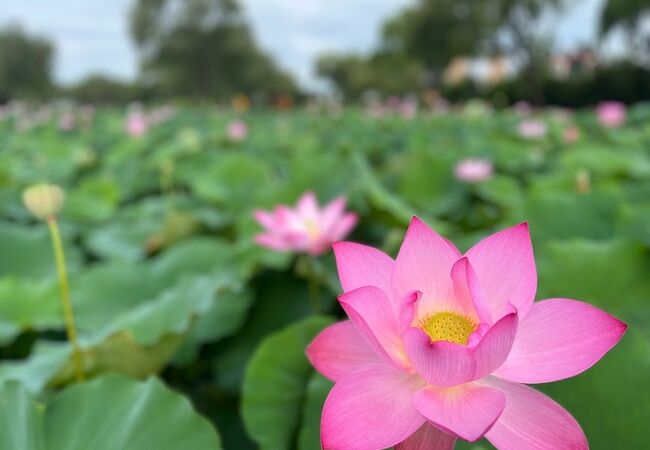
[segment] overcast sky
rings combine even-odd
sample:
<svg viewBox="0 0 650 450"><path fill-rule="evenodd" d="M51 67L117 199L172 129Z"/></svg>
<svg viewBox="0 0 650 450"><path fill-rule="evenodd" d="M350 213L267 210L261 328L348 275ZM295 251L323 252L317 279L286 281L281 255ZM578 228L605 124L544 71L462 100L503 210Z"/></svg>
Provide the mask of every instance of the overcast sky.
<svg viewBox="0 0 650 450"><path fill-rule="evenodd" d="M414 0L241 0L258 42L276 58L282 66L289 70L306 86L314 86L314 78L311 70L314 57L325 51L369 51L377 44L380 25L386 19ZM137 67L134 51L128 36L127 14L133 0L0 0L0 24L20 22L27 30L50 38L56 44L55 79L65 83L74 82L93 72L104 72L123 79L131 79L135 76ZM551 25L557 32L557 44L560 49L569 49L592 40L596 33L597 19L604 0L574 0L559 21L553 20Z"/></svg>

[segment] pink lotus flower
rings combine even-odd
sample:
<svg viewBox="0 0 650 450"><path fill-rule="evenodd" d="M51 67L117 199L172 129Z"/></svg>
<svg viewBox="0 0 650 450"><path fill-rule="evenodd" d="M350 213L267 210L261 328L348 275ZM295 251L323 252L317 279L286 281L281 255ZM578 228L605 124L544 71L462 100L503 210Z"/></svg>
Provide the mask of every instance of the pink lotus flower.
<svg viewBox="0 0 650 450"><path fill-rule="evenodd" d="M599 122L604 126L610 128L620 127L625 121L627 112L626 107L623 103L615 101L601 102L597 107L597 114Z"/></svg>
<svg viewBox="0 0 650 450"><path fill-rule="evenodd" d="M58 124L58 128L63 131L70 131L74 129L76 124L75 117L72 113L66 112L60 118Z"/></svg>
<svg viewBox="0 0 650 450"><path fill-rule="evenodd" d="M241 141L245 139L248 133L248 128L245 122L241 120L237 119L232 121L228 125L228 135L231 140L237 142Z"/></svg>
<svg viewBox="0 0 650 450"><path fill-rule="evenodd" d="M535 139L540 138L546 135L547 131L547 126L543 121L534 119L527 119L520 122L518 128L518 132L520 136L529 139Z"/></svg>
<svg viewBox="0 0 650 450"><path fill-rule="evenodd" d="M574 125L573 125L564 129L563 135L564 141L564 142L568 144L576 142L580 137L580 131L578 127Z"/></svg>
<svg viewBox="0 0 650 450"><path fill-rule="evenodd" d="M144 135L148 131L149 127L149 123L146 117L141 111L135 111L128 114L126 124L126 130L128 135L132 137L140 137Z"/></svg>
<svg viewBox="0 0 650 450"><path fill-rule="evenodd" d="M399 111L402 117L409 120L414 118L417 116L418 108L418 104L416 100L412 99L406 99L400 102Z"/></svg>
<svg viewBox="0 0 650 450"><path fill-rule="evenodd" d="M454 176L460 181L470 183L477 183L489 179L493 173L493 165L488 159L468 158L457 163L454 169Z"/></svg>
<svg viewBox="0 0 650 450"><path fill-rule="evenodd" d="M396 450L429 449L452 449L457 438L474 441L484 436L499 449L588 449L587 439L576 420L556 402L522 383L543 383L572 377L588 369L619 341L627 325L593 306L574 300L558 298L534 302L537 284L536 268L527 224L521 224L487 237L463 255L449 242L414 217L395 261L375 248L348 242L333 245L343 292L338 300L350 319L325 328L308 347L307 354L315 368L335 383L325 402L321 423L321 440L324 449L380 449L395 446Z"/></svg>
<svg viewBox="0 0 650 450"><path fill-rule="evenodd" d="M258 210L254 212L255 219L265 228L264 232L256 236L255 240L260 245L275 250L305 252L315 255L319 255L328 250L332 243L343 239L357 223L358 217L355 213L345 213L346 200L342 197L337 198L320 209L315 196L312 192L307 192L299 199L295 210L286 205L278 205L273 212Z"/></svg>

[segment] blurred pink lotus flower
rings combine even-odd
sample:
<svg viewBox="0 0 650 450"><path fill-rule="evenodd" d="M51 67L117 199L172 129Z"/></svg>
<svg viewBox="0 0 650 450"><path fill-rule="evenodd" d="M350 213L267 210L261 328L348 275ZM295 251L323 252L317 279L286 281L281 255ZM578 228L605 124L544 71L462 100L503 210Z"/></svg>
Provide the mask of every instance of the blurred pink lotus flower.
<svg viewBox="0 0 650 450"><path fill-rule="evenodd" d="M227 128L228 136L230 140L238 142L243 140L247 137L248 133L248 128L247 124L243 121L239 119L235 119L229 123Z"/></svg>
<svg viewBox="0 0 650 450"><path fill-rule="evenodd" d="M490 160L477 158L468 158L458 162L454 169L454 176L460 181L468 183L477 183L491 178L493 171L493 166Z"/></svg>
<svg viewBox="0 0 650 450"><path fill-rule="evenodd" d="M627 113L626 107L623 103L615 101L601 102L597 107L597 114L599 122L604 126L609 128L613 128L621 126L625 122Z"/></svg>
<svg viewBox="0 0 650 450"><path fill-rule="evenodd" d="M372 118L379 118L385 115L386 111L384 107L381 102L374 100L368 103L365 110L367 115Z"/></svg>
<svg viewBox="0 0 650 450"><path fill-rule="evenodd" d="M418 104L416 100L412 99L406 99L400 102L399 109L401 116L405 119L412 119L416 117L418 110Z"/></svg>
<svg viewBox="0 0 650 450"><path fill-rule="evenodd" d="M65 112L59 119L58 128L63 131L70 131L74 129L76 124L75 115L69 112Z"/></svg>
<svg viewBox="0 0 650 450"><path fill-rule="evenodd" d="M564 142L568 144L573 143L579 140L580 136L580 131L578 127L574 125L573 125L564 129L563 136Z"/></svg>
<svg viewBox="0 0 650 450"><path fill-rule="evenodd" d="M80 109L80 113L82 121L88 123L92 121L95 115L96 109L94 105L90 104L84 104Z"/></svg>
<svg viewBox="0 0 650 450"><path fill-rule="evenodd" d="M521 121L518 126L518 132L520 136L529 139L535 139L540 138L546 135L547 131L547 127L544 121L534 119L527 119Z"/></svg>
<svg viewBox="0 0 650 450"><path fill-rule="evenodd" d="M359 217L354 213L345 212L346 201L344 197L338 197L323 207L319 207L316 197L312 192L306 192L299 200L295 209L285 205L279 205L271 212L259 210L254 212L254 217L265 229L263 233L257 235L255 239L258 244L273 250L286 251L306 252L313 255L319 255L328 250L331 244L346 237L356 224Z"/></svg>
<svg viewBox="0 0 650 450"><path fill-rule="evenodd" d="M146 134L149 128L149 123L145 115L140 111L133 111L128 114L126 122L126 131L129 136L134 137L140 137Z"/></svg>
<svg viewBox="0 0 650 450"><path fill-rule="evenodd" d="M175 110L172 106L168 105L164 105L153 110L149 115L148 120L150 124L156 126L166 122L171 119L172 119L175 114Z"/></svg>
<svg viewBox="0 0 650 450"><path fill-rule="evenodd" d="M627 325L596 307L576 300L557 298L534 302L537 285L536 267L527 224L520 224L487 237L462 255L454 245L414 217L395 260L373 248L347 241L333 244L343 293L338 300L350 319L325 328L310 344L306 354L317 370L335 383L324 404L321 422L321 441L324 449L384 449L395 445L395 449L453 449L456 439L475 441L484 436L498 449L588 449L588 442L578 422L551 398L521 383L545 383L575 376L591 367L621 339Z"/></svg>
<svg viewBox="0 0 650 450"><path fill-rule="evenodd" d="M513 109L517 115L521 116L525 116L530 114L533 110L532 105L528 102L524 100L519 100L513 105Z"/></svg>

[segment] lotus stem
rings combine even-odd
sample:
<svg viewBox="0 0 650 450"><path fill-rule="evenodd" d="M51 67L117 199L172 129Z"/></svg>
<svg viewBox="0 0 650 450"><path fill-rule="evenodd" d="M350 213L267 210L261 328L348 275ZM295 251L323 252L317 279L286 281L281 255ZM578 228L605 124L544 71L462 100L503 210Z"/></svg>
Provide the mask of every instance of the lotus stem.
<svg viewBox="0 0 650 450"><path fill-rule="evenodd" d="M85 377L83 368L82 353L78 342L73 309L70 297L70 292L64 252L62 241L57 220L55 216L51 214L47 219L52 241L58 275L60 291L60 295L63 309L67 338L73 349L73 361L75 376L77 381L83 381Z"/></svg>

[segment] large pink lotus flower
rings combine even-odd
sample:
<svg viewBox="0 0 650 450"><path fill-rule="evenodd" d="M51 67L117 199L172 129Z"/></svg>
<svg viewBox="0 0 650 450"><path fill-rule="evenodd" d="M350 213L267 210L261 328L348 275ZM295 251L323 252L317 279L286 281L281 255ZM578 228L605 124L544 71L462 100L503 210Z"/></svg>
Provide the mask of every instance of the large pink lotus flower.
<svg viewBox="0 0 650 450"><path fill-rule="evenodd" d="M621 126L625 122L627 113L626 107L623 103L615 101L601 102L597 107L597 114L599 122L606 127L613 128Z"/></svg>
<svg viewBox="0 0 650 450"><path fill-rule="evenodd" d="M254 212L255 219L265 228L264 232L256 236L256 242L260 245L274 250L304 252L315 255L321 254L328 250L332 243L344 239L356 224L359 217L354 213L345 212L346 201L344 197L339 197L335 199L321 209L313 192L307 192L299 200L295 209L285 205L278 205L273 212L258 210Z"/></svg>
<svg viewBox="0 0 650 450"><path fill-rule="evenodd" d="M335 383L324 405L321 424L321 440L324 449L382 449L395 446L396 450L433 449L453 449L456 439L475 441L484 436L499 449L588 449L587 439L576 420L556 402L522 383L543 383L572 377L588 369L619 341L627 325L597 308L575 300L557 298L534 302L537 284L536 268L527 223L488 236L463 255L449 242L415 217L410 225L396 260L373 248L345 241L333 245L343 290L339 300L349 319L324 329L308 347L307 354L315 368Z"/></svg>
<svg viewBox="0 0 650 450"><path fill-rule="evenodd" d="M493 171L493 166L490 160L477 158L468 158L458 162L454 168L454 176L460 181L468 183L477 183L491 178Z"/></svg>

